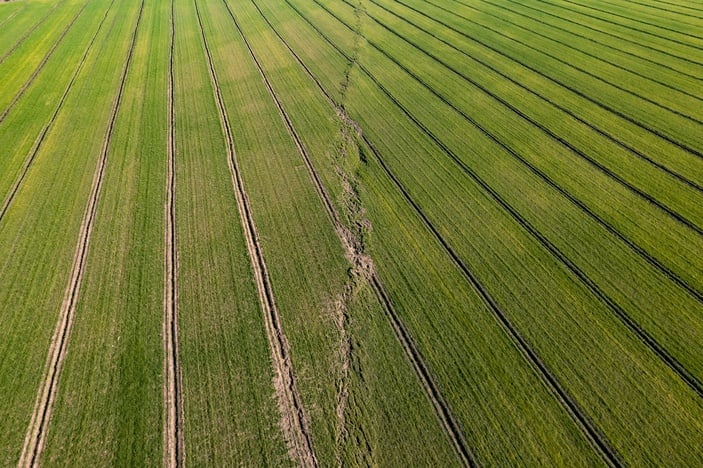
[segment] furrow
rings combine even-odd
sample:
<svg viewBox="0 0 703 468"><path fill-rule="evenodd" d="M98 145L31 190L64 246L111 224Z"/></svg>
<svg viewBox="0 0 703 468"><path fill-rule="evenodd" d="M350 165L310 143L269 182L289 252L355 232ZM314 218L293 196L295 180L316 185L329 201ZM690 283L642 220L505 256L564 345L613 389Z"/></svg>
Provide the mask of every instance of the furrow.
<svg viewBox="0 0 703 468"><path fill-rule="evenodd" d="M658 102L653 99L642 95L611 82L596 74L584 68L577 66L562 59L544 50L514 38L498 30L479 23L459 14L455 10L452 14L467 21L501 36L522 46L536 51L548 57L566 67L571 68L591 78L614 88L621 92L625 93L659 108L667 111L682 118L697 124L703 125L703 121L697 118ZM428 2L444 10L449 11L448 9L438 6L430 1ZM399 3L404 4L401 0L397 0Z"/></svg>
<svg viewBox="0 0 703 468"><path fill-rule="evenodd" d="M674 6L678 8L690 9L690 10L699 12L703 12L703 9L699 9L692 6L686 5L677 4L677 3L663 1L659 0L656 4L652 4L630 0L626 3L636 4L645 6L656 9L660 9L663 11L669 11L680 14L685 14L683 13L665 9L656 5L667 5ZM703 16L693 16L699 19L703 19Z"/></svg>
<svg viewBox="0 0 703 468"><path fill-rule="evenodd" d="M638 47L642 47L679 60L698 66L703 66L703 64L692 60L687 56L674 54L671 50L662 49L649 45L641 43L623 36L620 36L609 31L596 28L587 24L580 23L571 19L563 17L551 12L539 9L535 7L521 3L514 2L524 8L529 9L534 11L541 15L549 16L561 21L565 22L614 38L618 41L626 42ZM496 6L497 5L487 0L479 0ZM689 75L694 78L701 79L699 76ZM455 2L465 6L465 4L456 0ZM428 1L427 3L432 3Z"/></svg>
<svg viewBox="0 0 703 468"><path fill-rule="evenodd" d="M174 93L174 63L175 33L174 4L172 0L170 12L169 31L169 68L167 94L168 131L167 152L167 180L165 214L165 239L164 318L162 330L164 349L164 467L174 468L185 465L185 448L183 432L183 424L182 385L180 368L178 338L177 270L178 270L176 233L175 228L175 184L176 160Z"/></svg>
<svg viewBox="0 0 703 468"><path fill-rule="evenodd" d="M45 376L38 393L34 412L26 436L18 465L22 467L38 467L45 442L63 362L66 354L77 301L84 272L86 259L105 172L108 155L115 122L119 109L142 15L144 3L142 1L133 33L129 50L122 72L120 86L113 107L110 121L104 139L100 157L94 174L89 201L80 228L80 235L74 256L71 274L59 315L59 319L50 345Z"/></svg>
<svg viewBox="0 0 703 468"><path fill-rule="evenodd" d="M95 33L92 37L83 55L59 101L56 108L45 126L44 126L28 154L21 170L7 195L6 195L0 208L0 222L1 222L14 199L44 141L63 107L65 101L92 48L115 1L116 0L112 0L106 11Z"/></svg>
<svg viewBox="0 0 703 468"><path fill-rule="evenodd" d="M469 5L463 5L477 12L496 19L499 21L510 24L513 27L523 30L564 47L585 55L598 61L609 65L617 69L644 79L671 90L682 94L698 101L703 101L703 98L686 90L678 88L669 83L647 75L597 55L575 47L566 42L554 38L537 30L528 28L520 24L492 13L488 11L479 9ZM544 26L545 22L538 21Z"/></svg>
<svg viewBox="0 0 703 468"><path fill-rule="evenodd" d="M571 30L546 22L538 17L527 15L523 12L521 12L508 8L503 5L491 2L487 0L479 0L482 2L514 14L519 15L539 23L544 26L562 31L566 33L620 53L622 53L646 62L666 69L690 78L697 79L703 79L703 77L690 74L666 64L654 60L646 56L633 53L633 52L620 49L612 45L599 41L591 36L583 35ZM558 17L547 12L540 12L541 14L553 17L581 27L590 29L598 33L615 37L611 34L591 28L589 26L574 22L570 20ZM520 5L524 8L532 9L531 7L524 5ZM644 46L641 44L635 43L635 45ZM623 41L630 42L623 39L619 39ZM479 11L485 12L483 9Z"/></svg>
<svg viewBox="0 0 703 468"><path fill-rule="evenodd" d="M568 0L561 0L565 3L595 11L637 23L661 29L665 31L683 35L696 39L703 40L702 36L682 32L662 25L623 15L613 12L597 8L591 5L586 5L576 2ZM563 7L547 1L541 0L540 1L567 9L574 12L616 25L622 27L636 31L640 33L647 34L699 50L703 50L703 48L665 36L661 36L655 33L630 26L595 15L586 14L572 8Z"/></svg>
<svg viewBox="0 0 703 468"><path fill-rule="evenodd" d="M559 261L588 288L590 292L605 304L643 343L681 378L694 392L703 397L703 384L633 319L583 271L575 264L512 206L504 199L474 171L468 166L449 148L392 95L376 78L367 71L363 65L359 64L360 67L396 106L426 135L496 202L526 231ZM520 157L508 148L504 148L516 157ZM386 165L385 170L389 173L389 177L394 177ZM377 154L377 158L385 166L383 162ZM567 191L563 193L573 198ZM410 203L414 203L407 194ZM336 49L343 55L343 51Z"/></svg>
<svg viewBox="0 0 703 468"><path fill-rule="evenodd" d="M88 5L87 2L77 13L66 27L48 52L44 57L35 70L2 113L0 113L0 124L5 119L8 114L33 82L42 70L44 66L53 54L64 38Z"/></svg>
<svg viewBox="0 0 703 468"><path fill-rule="evenodd" d="M456 421L430 373L422 355L411 339L408 331L402 324L389 299L375 269L371 266L371 283L375 293L386 314L403 349L435 410L436 414L462 463L466 466L478 466L479 464L473 451L468 445L458 423ZM332 201L331 197L324 186L305 147L290 118L281 103L263 69L250 48L251 54L269 92L277 107L282 119L302 158L329 217L346 252L354 249L350 244L348 231ZM344 112L321 85L317 79L264 15L254 0L252 3L269 27L321 91L329 103L339 112Z"/></svg>
<svg viewBox="0 0 703 468"><path fill-rule="evenodd" d="M0 64L2 64L6 58L14 52L29 36L33 32L52 14L60 4L59 2L56 2L52 8L38 21L22 35L8 51L0 57Z"/></svg>
<svg viewBox="0 0 703 468"><path fill-rule="evenodd" d="M0 28L4 26L5 24L9 22L22 11L26 8L26 4L23 4L22 8L20 8L16 11L8 16L4 21L0 22Z"/></svg>
<svg viewBox="0 0 703 468"><path fill-rule="evenodd" d="M420 26L408 19L401 16L374 0L369 0L373 3L394 16L410 25L422 31L473 61L478 63L509 81L523 90L546 102L555 108L568 115L595 132L624 149L631 154L639 159L643 160L688 186L700 192L703 192L703 185L697 183L689 179L683 175L671 169L623 141L607 131L595 126L590 122L567 108L552 100L547 96L532 88L526 86L511 76L503 72L496 68L488 62L472 56L448 41L437 36L431 31ZM432 18L423 14L428 20Z"/></svg>
<svg viewBox="0 0 703 468"><path fill-rule="evenodd" d="M519 116L582 159L586 161L597 170L614 180L641 198L665 212L672 218L699 234L703 236L703 229L659 200L633 185L592 157L586 154L563 137L558 135L542 124L533 119L509 102L497 95L435 55L426 51L419 45L407 39L374 17L368 14L366 15L380 26L453 72ZM503 147L507 149L507 145L485 129L474 119L427 83L424 79L410 70L373 41L367 39L368 43L411 76L425 88L469 122ZM341 23L342 20L335 16ZM343 1L348 4L347 0Z"/></svg>
<svg viewBox="0 0 703 468"><path fill-rule="evenodd" d="M283 328L259 239L237 161L237 157L229 118L223 100L221 91L202 23L197 1L194 1L203 44L208 60L208 67L219 112L220 120L227 144L227 159L243 229L258 291L273 361L278 379L276 390L281 416L286 423L282 425L287 440L292 447L298 463L306 467L318 467L319 463L315 454L307 416L297 386L296 378L290 357L290 347ZM247 41L234 15L225 2L234 24L245 42Z"/></svg>
<svg viewBox="0 0 703 468"><path fill-rule="evenodd" d="M484 130L477 126L482 133L504 149L532 172L591 217L612 234L622 241L651 264L661 271L671 280L685 290L699 302L703 303L703 293L691 286L678 275L645 250L626 237L605 220L588 207L585 203L579 200L559 185L545 173L510 148L505 146L492 135ZM412 120L418 125L419 121L406 109L402 105L365 67L360 65L360 67L369 78ZM313 24L299 12L295 6L289 3L294 10L302 17L334 48L342 55L346 57L345 53L331 41ZM326 10L325 5L321 7Z"/></svg>
<svg viewBox="0 0 703 468"><path fill-rule="evenodd" d="M555 79L525 62L507 55L489 44L481 40L467 34L445 23L440 20L434 19L436 22L462 36L508 59L537 74L560 87L566 89L590 102L598 107L619 117L646 131L663 139L684 151L698 158L703 159L703 152L686 144L681 142L661 131L646 124L640 122L626 114L608 105L589 96L583 92L571 86L561 82ZM401 0L395 0L396 2L421 15L428 17L430 16ZM458 16L456 13L439 5L434 4L429 0L425 1L453 15Z"/></svg>

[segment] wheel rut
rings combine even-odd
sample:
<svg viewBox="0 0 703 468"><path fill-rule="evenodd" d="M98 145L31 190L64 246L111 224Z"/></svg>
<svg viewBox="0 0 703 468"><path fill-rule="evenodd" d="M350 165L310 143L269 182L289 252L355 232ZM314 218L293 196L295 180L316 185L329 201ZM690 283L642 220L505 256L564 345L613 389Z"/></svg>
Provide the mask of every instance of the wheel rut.
<svg viewBox="0 0 703 468"><path fill-rule="evenodd" d="M178 266L177 254L175 188L176 154L174 91L174 60L175 38L174 0L171 0L169 27L169 64L167 94L168 131L167 142L167 169L165 214L164 263L164 313L162 329L164 360L164 383L163 387L164 413L163 439L164 445L164 467L174 468L185 465L185 444L183 430L183 413L182 380L180 368L178 330L178 299L177 288Z"/></svg>
<svg viewBox="0 0 703 468"><path fill-rule="evenodd" d="M270 280L252 213L239 168L230 122L222 96L221 90L202 22L197 0L194 0L203 44L207 57L209 71L218 108L222 129L226 138L227 159L238 209L263 313L266 331L276 375L274 387L282 419L281 425L291 458L302 466L309 467L319 466L312 442L312 436L307 415L300 396L290 354L290 346L284 331ZM225 3L236 28L242 36L246 40L233 13Z"/></svg>
<svg viewBox="0 0 703 468"><path fill-rule="evenodd" d="M62 2L56 2L52 8L39 20L22 35L9 50L4 53L0 58L0 64L2 64L6 58L12 54L42 23L54 12L61 3Z"/></svg>
<svg viewBox="0 0 703 468"><path fill-rule="evenodd" d="M18 464L21 467L37 467L45 444L64 360L67 352L70 333L74 320L81 285L85 270L87 256L105 172L107 160L116 119L119 110L143 11L144 2L142 1L132 36L128 54L122 71L120 86L114 102L108 127L105 135L99 160L94 174L89 201L80 226L80 234L73 261L69 282L60 311L59 317L49 349L44 377L40 385L35 405Z"/></svg>

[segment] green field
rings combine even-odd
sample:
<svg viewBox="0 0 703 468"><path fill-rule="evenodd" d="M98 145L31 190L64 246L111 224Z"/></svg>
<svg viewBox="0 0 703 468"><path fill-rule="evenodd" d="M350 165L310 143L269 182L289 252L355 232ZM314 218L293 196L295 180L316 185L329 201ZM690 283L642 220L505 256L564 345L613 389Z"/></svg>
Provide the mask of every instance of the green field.
<svg viewBox="0 0 703 468"><path fill-rule="evenodd" d="M703 3L696 0L14 0L0 3L0 439L0 466L627 466L703 466Z"/></svg>

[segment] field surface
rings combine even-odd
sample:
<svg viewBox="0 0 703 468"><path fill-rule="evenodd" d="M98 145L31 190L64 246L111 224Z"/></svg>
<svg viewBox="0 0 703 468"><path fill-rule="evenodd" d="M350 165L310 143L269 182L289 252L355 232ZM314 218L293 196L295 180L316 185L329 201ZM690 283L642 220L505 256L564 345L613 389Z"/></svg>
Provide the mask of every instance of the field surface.
<svg viewBox="0 0 703 468"><path fill-rule="evenodd" d="M703 3L696 0L26 0L0 2L0 435L0 466L629 466L703 466Z"/></svg>

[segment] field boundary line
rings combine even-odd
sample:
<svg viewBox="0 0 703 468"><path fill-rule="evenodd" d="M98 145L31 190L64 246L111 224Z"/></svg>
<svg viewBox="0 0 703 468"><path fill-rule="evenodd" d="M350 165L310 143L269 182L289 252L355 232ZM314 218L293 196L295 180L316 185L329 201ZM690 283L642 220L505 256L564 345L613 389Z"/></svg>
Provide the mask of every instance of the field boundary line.
<svg viewBox="0 0 703 468"><path fill-rule="evenodd" d="M207 55L208 65L214 93L219 112L220 121L227 145L227 160L241 222L245 237L264 318L266 332L271 351L271 356L277 376L274 386L282 419L281 426L285 438L289 446L290 454L303 467L318 467L319 463L314 450L309 422L297 385L297 381L291 358L290 346L282 327L282 323L254 221L251 209L240 172L230 123L204 30L197 0L194 0L204 48ZM234 23L245 42L245 37L229 6L225 4Z"/></svg>
<svg viewBox="0 0 703 468"><path fill-rule="evenodd" d="M593 295L607 306L623 324L699 396L703 396L703 385L698 378L689 371L631 317L607 294L557 247L542 234L473 170L466 164L392 95L363 65L358 65L396 106L451 159L509 215L556 259L560 261ZM511 149L505 148L510 154L519 158ZM380 157L374 149L377 158L385 165ZM387 171L391 177L395 178L388 167ZM567 191L564 196L572 197ZM371 142L366 143L373 150ZM527 162L528 169L533 167ZM544 176L545 181L552 181ZM337 49L339 53L344 54L341 50ZM561 193L562 189L555 187Z"/></svg>
<svg viewBox="0 0 703 468"><path fill-rule="evenodd" d="M16 104L29 87L34 81L50 58L63 40L75 23L79 17L85 10L88 5L87 1L76 14L46 54L20 90L16 94L13 99L8 105L2 113L0 113L0 123L2 123L8 114Z"/></svg>
<svg viewBox="0 0 703 468"><path fill-rule="evenodd" d="M0 57L0 64L2 64L8 56L12 54L41 24L57 9L61 2L56 2L52 8L43 17L24 33L8 51Z"/></svg>
<svg viewBox="0 0 703 468"><path fill-rule="evenodd" d="M144 0L142 0L126 60L122 71L120 86L112 108L112 114L104 138L100 157L94 173L90 196L80 228L80 235L74 256L71 274L47 357L47 368L38 392L34 411L27 431L18 466L23 467L37 467L45 444L54 403L58 390L58 384L68 346L69 339L86 264L90 241L105 173L110 144L121 102L127 76L143 12Z"/></svg>
<svg viewBox="0 0 703 468"><path fill-rule="evenodd" d="M646 131L668 142L682 150L698 158L703 160L703 151L694 148L686 143L680 142L663 131L641 122L623 112L616 109L591 97L586 93L556 79L526 63L503 52L487 43L468 34L440 20L433 18L415 7L404 2L404 0L394 0L394 1L419 14L429 18L447 28L471 41L476 43L493 52L504 57L509 61L514 62L553 83L558 86L563 88L590 102L600 108L617 116ZM473 22L472 20L467 19L448 9L434 3L430 0L424 0L425 2L454 16L465 19L466 21ZM530 46L524 44L499 32L487 27L480 25L479 26L492 31L524 46L530 48Z"/></svg>
<svg viewBox="0 0 703 468"><path fill-rule="evenodd" d="M395 311L375 268L371 264L370 271L370 282L380 304L384 310L398 340L413 368L428 398L434 407L435 413L461 462L466 466L478 466L479 462L466 441L462 431L440 391L421 353L413 341L410 333L405 327ZM302 157L321 200L340 240L346 252L353 251L348 230L342 222L329 194L323 184L302 141L258 61L257 66L286 126ZM260 9L254 0L251 1L264 20L306 73L322 92L329 104L344 116L348 117L345 112L331 97L304 63L273 26Z"/></svg>
<svg viewBox="0 0 703 468"><path fill-rule="evenodd" d="M570 110L553 101L544 95L528 87L481 59L475 57L453 44L421 26L391 10L377 2L370 0L376 5L390 14L399 18L415 28L427 34L471 60L482 65L489 70L499 75L525 91L546 102L567 115L573 118L590 129L634 155L634 156L647 162L656 168L669 175L686 185L702 193L703 193L703 185L691 180L650 157L639 150L620 140L606 131L594 125ZM462 78L468 80L473 83L473 81L461 74ZM476 83L475 85L480 89L484 88Z"/></svg>
<svg viewBox="0 0 703 468"><path fill-rule="evenodd" d="M84 52L79 63L73 73L70 80L55 109L49 120L40 132L32 147L26 157L23 165L11 188L5 197L0 208L0 223L3 219L13 201L28 172L56 119L63 107L65 101L93 46L97 37L101 30L107 17L116 0L111 0L111 2L106 10L100 23Z"/></svg>
<svg viewBox="0 0 703 468"><path fill-rule="evenodd" d="M176 178L176 152L174 86L175 22L174 0L170 1L169 40L169 68L167 90L168 134L167 141L167 170L165 211L164 266L164 314L162 328L164 359L164 380L163 384L164 416L163 438L164 448L164 467L173 468L185 465L185 444L183 430L184 422L182 388L182 376L180 368L178 329L178 257L177 253L175 188Z"/></svg>

